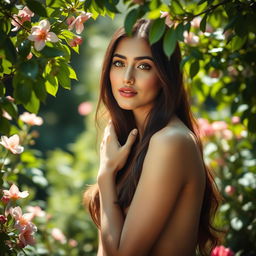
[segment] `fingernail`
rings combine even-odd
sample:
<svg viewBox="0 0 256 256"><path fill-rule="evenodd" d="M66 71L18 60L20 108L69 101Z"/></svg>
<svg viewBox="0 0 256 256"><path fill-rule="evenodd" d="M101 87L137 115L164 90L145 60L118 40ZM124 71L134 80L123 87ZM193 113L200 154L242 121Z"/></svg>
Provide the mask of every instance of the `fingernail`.
<svg viewBox="0 0 256 256"><path fill-rule="evenodd" d="M137 135L138 131L139 130L135 129L131 131L133 132L132 133L133 135Z"/></svg>

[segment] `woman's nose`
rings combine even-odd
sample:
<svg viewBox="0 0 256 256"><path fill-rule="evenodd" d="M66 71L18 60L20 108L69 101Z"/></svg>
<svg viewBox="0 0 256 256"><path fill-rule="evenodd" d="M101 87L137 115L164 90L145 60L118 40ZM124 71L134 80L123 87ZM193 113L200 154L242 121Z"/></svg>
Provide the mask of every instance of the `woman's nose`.
<svg viewBox="0 0 256 256"><path fill-rule="evenodd" d="M128 67L125 72L124 77L124 84L127 85L133 85L135 81L135 80L132 67Z"/></svg>

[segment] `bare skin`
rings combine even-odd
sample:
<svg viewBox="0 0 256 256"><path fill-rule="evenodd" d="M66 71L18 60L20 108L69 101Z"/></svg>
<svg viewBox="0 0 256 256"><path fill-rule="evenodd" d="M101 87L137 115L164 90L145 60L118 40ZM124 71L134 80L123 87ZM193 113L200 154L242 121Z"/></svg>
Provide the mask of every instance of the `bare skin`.
<svg viewBox="0 0 256 256"><path fill-rule="evenodd" d="M124 63L111 71L110 75L113 93L119 105L133 111L138 129L131 131L124 146L120 146L113 126L111 122L106 127L101 145L100 156L100 166L97 179L100 193L101 215L101 228L99 232L99 245L98 256L142 256L146 255L159 256L194 256L201 208L205 184L205 174L202 160L195 137L176 115L170 120L169 124L151 137L148 150L144 162L140 179L132 201L129 207L124 213L117 203L117 188L115 184L115 175L125 164L133 144L138 133L143 134L145 122L145 115L153 106L153 100L159 89L155 75L154 62L150 63L151 68L146 72L136 60L136 56L152 56L148 45L143 39L131 38L121 40L116 50L118 54L125 57ZM133 86L138 93L130 99L119 97L117 90L120 86ZM155 81L149 89L144 81L150 77Z"/></svg>

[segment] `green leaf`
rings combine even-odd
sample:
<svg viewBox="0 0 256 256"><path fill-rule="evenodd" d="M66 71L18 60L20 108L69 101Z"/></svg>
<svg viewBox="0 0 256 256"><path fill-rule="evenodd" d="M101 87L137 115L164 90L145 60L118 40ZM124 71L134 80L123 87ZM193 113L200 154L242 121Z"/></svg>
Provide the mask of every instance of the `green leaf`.
<svg viewBox="0 0 256 256"><path fill-rule="evenodd" d="M9 120L8 120L0 115L0 133L3 134L8 135L10 130L10 125Z"/></svg>
<svg viewBox="0 0 256 256"><path fill-rule="evenodd" d="M199 69L200 65L199 67L199 62L200 61L196 60L190 65L190 75L191 79L198 73Z"/></svg>
<svg viewBox="0 0 256 256"><path fill-rule="evenodd" d="M183 37L184 29L184 25L185 24L182 23L178 24L178 25L175 30L176 31L177 39L177 40L182 41L184 41L184 35Z"/></svg>
<svg viewBox="0 0 256 256"><path fill-rule="evenodd" d="M33 0L26 0L27 5L31 11L32 11L39 16L43 17L47 17L47 13L45 8L40 2Z"/></svg>
<svg viewBox="0 0 256 256"><path fill-rule="evenodd" d="M171 3L171 9L173 10L174 14L181 15L179 14L184 14L186 12L183 8L180 2L178 1L180 0L172 0Z"/></svg>
<svg viewBox="0 0 256 256"><path fill-rule="evenodd" d="M17 107L14 103L9 101L8 99L4 98L4 100L3 100L1 105L4 110L15 119L17 119L18 115L18 111Z"/></svg>
<svg viewBox="0 0 256 256"><path fill-rule="evenodd" d="M132 30L133 25L134 25L137 20L138 16L139 18L138 10L136 9L132 9L127 15L125 18L124 26L126 33L130 36L131 36Z"/></svg>
<svg viewBox="0 0 256 256"><path fill-rule="evenodd" d="M245 42L246 42L247 36L246 36L242 38L238 37L239 36L234 36L231 41L231 48L233 52L238 50L241 49Z"/></svg>
<svg viewBox="0 0 256 256"><path fill-rule="evenodd" d="M70 75L68 76L72 79L78 80L77 77L75 70L70 66L68 66Z"/></svg>
<svg viewBox="0 0 256 256"><path fill-rule="evenodd" d="M205 32L206 28L206 24L208 15L206 13L200 23L200 30L203 32Z"/></svg>
<svg viewBox="0 0 256 256"><path fill-rule="evenodd" d="M43 55L48 58L58 57L59 56L63 56L65 55L64 51L61 50L61 49L53 47L45 46L43 50L41 51L42 55Z"/></svg>
<svg viewBox="0 0 256 256"><path fill-rule="evenodd" d="M108 0L103 1L106 3L104 3L106 8L110 11L114 13L120 13L120 11L116 8L115 4L112 3Z"/></svg>
<svg viewBox="0 0 256 256"><path fill-rule="evenodd" d="M26 61L21 63L20 68L20 72L27 77L34 79L35 79L38 73L39 69L37 61L32 59L33 60Z"/></svg>
<svg viewBox="0 0 256 256"><path fill-rule="evenodd" d="M57 77L49 75L46 75L45 79L46 77L45 87L46 85L46 91L53 96L56 96L58 89L58 82Z"/></svg>
<svg viewBox="0 0 256 256"><path fill-rule="evenodd" d="M36 95L34 91L32 91L30 99L28 103L23 106L27 109L25 110L28 110L29 112L36 113L37 115L40 106L40 102L38 98L37 99Z"/></svg>
<svg viewBox="0 0 256 256"><path fill-rule="evenodd" d="M3 82L0 80L0 97L2 97L5 93L6 90Z"/></svg>
<svg viewBox="0 0 256 256"><path fill-rule="evenodd" d="M16 99L17 103L20 103L25 104L29 102L31 96L32 90L32 80L28 78L25 77L19 73L15 74L15 75L13 79L14 91L14 98Z"/></svg>
<svg viewBox="0 0 256 256"><path fill-rule="evenodd" d="M150 28L149 35L149 40L150 44L153 44L159 40L163 35L166 27L164 19L160 18L155 20L154 19L153 23Z"/></svg>
<svg viewBox="0 0 256 256"><path fill-rule="evenodd" d="M65 62L61 62L59 66L60 66L60 72L57 73L57 78L59 82L59 83L63 88L67 89L71 89L71 82L69 77L70 73L69 75L69 70L68 66Z"/></svg>
<svg viewBox="0 0 256 256"><path fill-rule="evenodd" d="M5 55L8 60L13 63L16 63L17 57L16 51L14 46L12 42L9 38L4 38L6 39L2 40L1 39L2 43L0 43L1 45L3 42L3 46L5 53Z"/></svg>
<svg viewBox="0 0 256 256"><path fill-rule="evenodd" d="M93 0L85 0L84 7L85 11L89 9L91 5L92 1Z"/></svg>
<svg viewBox="0 0 256 256"><path fill-rule="evenodd" d="M26 58L30 52L31 50L31 41L29 40L25 40L21 42L18 46L18 50L19 54L22 58Z"/></svg>
<svg viewBox="0 0 256 256"><path fill-rule="evenodd" d="M35 83L33 83L33 88L35 93L37 97L38 98L43 102L45 102L47 95L47 94L45 86L45 79L43 77L39 77L39 79L38 77Z"/></svg>
<svg viewBox="0 0 256 256"><path fill-rule="evenodd" d="M171 27L165 34L164 39L163 46L165 54L169 57L171 56L175 49L177 41L176 34L175 30Z"/></svg>

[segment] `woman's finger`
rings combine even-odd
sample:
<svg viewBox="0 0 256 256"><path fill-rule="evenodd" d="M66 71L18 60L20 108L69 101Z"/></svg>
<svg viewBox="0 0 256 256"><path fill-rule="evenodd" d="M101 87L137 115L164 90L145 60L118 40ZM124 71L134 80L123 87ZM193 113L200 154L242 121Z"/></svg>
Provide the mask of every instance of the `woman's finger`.
<svg viewBox="0 0 256 256"><path fill-rule="evenodd" d="M128 136L127 140L123 147L129 150L130 150L136 139L138 132L138 130L137 129L133 129Z"/></svg>

